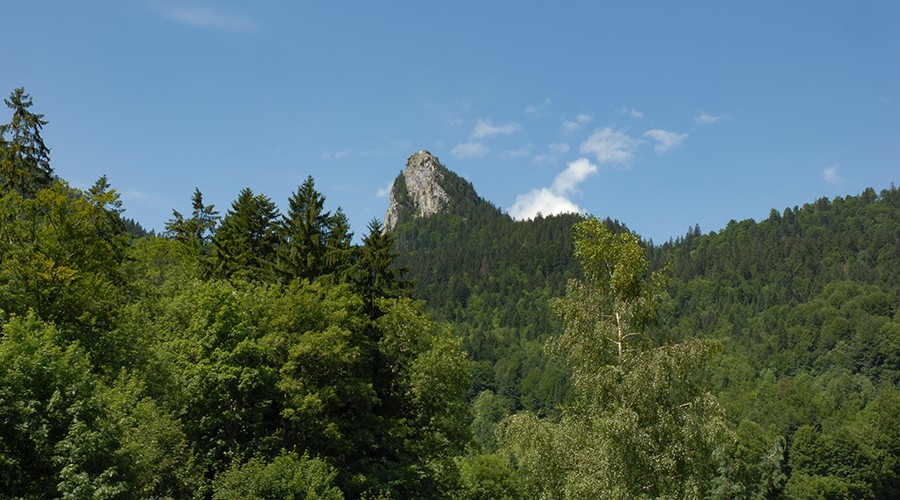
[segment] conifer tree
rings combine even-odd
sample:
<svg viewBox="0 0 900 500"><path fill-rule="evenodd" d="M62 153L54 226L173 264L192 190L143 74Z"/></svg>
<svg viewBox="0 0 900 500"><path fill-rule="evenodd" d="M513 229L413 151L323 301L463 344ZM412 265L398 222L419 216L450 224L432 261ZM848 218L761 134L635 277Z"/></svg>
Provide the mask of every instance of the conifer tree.
<svg viewBox="0 0 900 500"><path fill-rule="evenodd" d="M393 250L393 237L391 233L385 231L380 220L372 219L367 226L369 231L368 235L363 239L363 244L359 249L359 254L356 266L356 281L364 300L368 312L373 315L377 315L376 299L381 298L390 298L402 296L407 293L410 283L402 278L407 270L395 267L394 262L396 255Z"/></svg>
<svg viewBox="0 0 900 500"><path fill-rule="evenodd" d="M352 244L353 232L350 231L350 225L349 220L340 207L339 207L330 218L328 234L326 239L325 266L333 273L337 275L338 280L343 281L346 277L352 262L352 255L353 249Z"/></svg>
<svg viewBox="0 0 900 500"><path fill-rule="evenodd" d="M40 135L42 127L48 123L42 114L33 113L29 109L33 104L31 97L21 87L12 91L9 97L3 101L13 112L11 123L0 125L0 194L14 190L27 197L33 196L36 191L52 183L53 172L50 166L49 151Z"/></svg>
<svg viewBox="0 0 900 500"><path fill-rule="evenodd" d="M173 209L173 217L166 224L167 236L175 240L188 245L199 255L206 255L216 225L220 219L219 212L214 209L214 205L204 205L202 193L196 187L192 199L192 214L190 219L185 219L181 213Z"/></svg>
<svg viewBox="0 0 900 500"><path fill-rule="evenodd" d="M279 230L280 241L278 246L277 259L279 273L288 280L295 278L313 279L327 273L325 262L326 245L331 217L329 212L324 211L325 197L315 189L313 177L309 176L288 201L288 212L283 218Z"/></svg>
<svg viewBox="0 0 900 500"><path fill-rule="evenodd" d="M277 225L278 213L275 205L265 194L254 195L251 189L245 187L224 218L212 241L212 249L208 265L211 275L222 278L235 277L256 280L265 280L272 277L277 241Z"/></svg>

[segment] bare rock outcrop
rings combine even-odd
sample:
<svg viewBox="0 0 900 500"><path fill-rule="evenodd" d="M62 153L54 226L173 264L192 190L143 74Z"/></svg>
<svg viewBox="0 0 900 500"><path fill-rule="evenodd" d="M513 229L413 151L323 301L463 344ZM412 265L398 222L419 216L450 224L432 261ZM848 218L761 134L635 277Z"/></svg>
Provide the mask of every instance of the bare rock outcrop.
<svg viewBox="0 0 900 500"><path fill-rule="evenodd" d="M405 170L395 181L392 187L389 204L384 220L384 227L386 231L391 231L399 224L411 217L425 217L446 211L451 203L452 199L443 186L444 180L448 174L447 168L441 164L437 158L427 151L423 150L413 154L408 158Z"/></svg>

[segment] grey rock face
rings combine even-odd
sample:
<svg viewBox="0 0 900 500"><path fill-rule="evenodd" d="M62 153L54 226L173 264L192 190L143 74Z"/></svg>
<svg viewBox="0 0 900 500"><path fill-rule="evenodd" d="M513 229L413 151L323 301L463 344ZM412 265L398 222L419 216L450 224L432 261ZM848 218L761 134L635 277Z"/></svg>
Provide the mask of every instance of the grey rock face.
<svg viewBox="0 0 900 500"><path fill-rule="evenodd" d="M384 226L387 231L393 230L401 221L402 214L409 213L418 217L425 217L442 212L450 205L451 198L441 184L448 170L430 152L422 150L408 157L406 168L401 175L395 182L392 188L388 209L385 215ZM406 196L402 196L402 186L397 186L402 181L405 185Z"/></svg>

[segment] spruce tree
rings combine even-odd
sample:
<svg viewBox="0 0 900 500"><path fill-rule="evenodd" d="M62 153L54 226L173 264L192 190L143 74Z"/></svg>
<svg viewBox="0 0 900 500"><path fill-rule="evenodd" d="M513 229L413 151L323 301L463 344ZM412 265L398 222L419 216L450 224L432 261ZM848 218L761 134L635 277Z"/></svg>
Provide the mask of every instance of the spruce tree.
<svg viewBox="0 0 900 500"><path fill-rule="evenodd" d="M324 211L325 197L315 189L313 177L309 176L293 195L288 199L288 212L283 218L279 230L279 244L277 254L277 267L282 278L288 281L295 278L313 279L328 272L325 262L326 245L331 217L329 213Z"/></svg>
<svg viewBox="0 0 900 500"><path fill-rule="evenodd" d="M185 219L181 213L173 209L173 217L166 224L166 235L170 238L185 244L192 248L197 255L205 255L217 223L220 219L219 212L214 209L214 205L204 205L202 193L196 187L192 199L192 214L190 219Z"/></svg>
<svg viewBox="0 0 900 500"><path fill-rule="evenodd" d="M373 316L378 316L377 299L399 297L407 294L411 283L403 278L406 268L399 268L393 264L397 255L393 250L393 237L392 233L385 231L380 220L372 219L367 226L369 231L360 248L356 268L356 282L369 313Z"/></svg>
<svg viewBox="0 0 900 500"><path fill-rule="evenodd" d="M277 226L278 212L274 203L266 195L256 195L248 188L244 188L241 192L222 222L212 241L212 247L208 263L210 274L220 278L241 278L255 280L266 280L272 278L277 241Z"/></svg>
<svg viewBox="0 0 900 500"><path fill-rule="evenodd" d="M335 274L338 281L344 281L352 264L353 252L352 239L354 234L350 230L350 225L349 220L340 207L339 207L330 218L328 232L325 244L326 248L325 255L325 266L329 269L331 273Z"/></svg>
<svg viewBox="0 0 900 500"><path fill-rule="evenodd" d="M31 97L21 87L14 90L4 102L14 112L10 123L0 125L0 194L14 190L27 197L31 197L39 189L49 186L53 178L53 172L50 166L49 151L40 135L42 127L48 123L42 114L33 113L29 109L33 104Z"/></svg>

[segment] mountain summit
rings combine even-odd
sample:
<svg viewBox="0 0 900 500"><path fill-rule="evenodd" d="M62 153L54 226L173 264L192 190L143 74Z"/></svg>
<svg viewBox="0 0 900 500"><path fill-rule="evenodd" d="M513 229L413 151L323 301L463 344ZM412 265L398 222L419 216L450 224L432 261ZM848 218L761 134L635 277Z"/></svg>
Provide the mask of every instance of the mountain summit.
<svg viewBox="0 0 900 500"><path fill-rule="evenodd" d="M476 194L472 185L442 165L438 159L428 151L423 150L413 154L408 158L405 170L394 181L391 191L389 205L384 218L384 226L387 231L395 229L398 225L417 217L426 217L440 213L448 212L466 205L480 205L485 202Z"/></svg>

